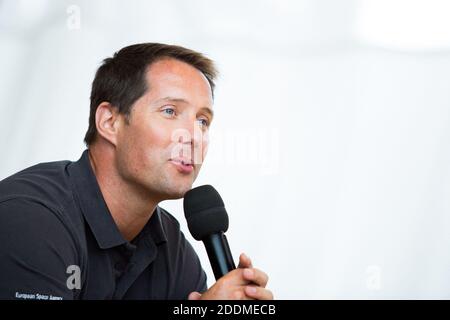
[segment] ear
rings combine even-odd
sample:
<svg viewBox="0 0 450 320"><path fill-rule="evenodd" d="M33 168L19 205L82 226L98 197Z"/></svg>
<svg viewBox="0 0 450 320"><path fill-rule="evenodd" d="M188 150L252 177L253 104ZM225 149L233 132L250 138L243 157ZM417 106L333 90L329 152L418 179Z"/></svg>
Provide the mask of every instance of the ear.
<svg viewBox="0 0 450 320"><path fill-rule="evenodd" d="M97 108L95 120L96 124L96 128L99 135L112 144L116 147L117 141L118 129L119 129L122 118L119 113L117 108L112 105L108 102L101 102Z"/></svg>

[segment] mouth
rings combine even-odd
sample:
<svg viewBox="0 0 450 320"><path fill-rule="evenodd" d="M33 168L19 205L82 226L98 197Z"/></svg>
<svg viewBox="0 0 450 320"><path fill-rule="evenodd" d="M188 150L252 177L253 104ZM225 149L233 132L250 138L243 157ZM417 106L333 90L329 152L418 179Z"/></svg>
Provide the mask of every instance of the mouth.
<svg viewBox="0 0 450 320"><path fill-rule="evenodd" d="M194 169L194 165L192 160L184 158L172 158L174 159L169 159L170 162L175 165L175 166L180 173L182 173L186 174L191 173Z"/></svg>

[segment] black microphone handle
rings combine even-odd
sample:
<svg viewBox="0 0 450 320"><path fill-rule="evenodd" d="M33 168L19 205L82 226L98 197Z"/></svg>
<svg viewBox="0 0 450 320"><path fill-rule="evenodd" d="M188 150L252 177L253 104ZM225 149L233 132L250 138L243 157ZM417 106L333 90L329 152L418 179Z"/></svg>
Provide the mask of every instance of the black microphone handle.
<svg viewBox="0 0 450 320"><path fill-rule="evenodd" d="M216 280L217 280L232 270L236 269L226 237L224 233L220 232L206 236L202 240L205 246Z"/></svg>

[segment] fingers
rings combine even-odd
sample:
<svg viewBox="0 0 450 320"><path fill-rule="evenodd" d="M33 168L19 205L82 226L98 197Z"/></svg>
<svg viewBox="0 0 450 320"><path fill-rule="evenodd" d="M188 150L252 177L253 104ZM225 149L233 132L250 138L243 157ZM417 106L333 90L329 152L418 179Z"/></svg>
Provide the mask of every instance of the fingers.
<svg viewBox="0 0 450 320"><path fill-rule="evenodd" d="M198 292L191 292L188 297L188 300L200 300L200 299L202 295Z"/></svg>
<svg viewBox="0 0 450 320"><path fill-rule="evenodd" d="M245 293L245 288L247 287L242 287L238 290L236 290L231 298L231 300L254 300L253 298Z"/></svg>
<svg viewBox="0 0 450 320"><path fill-rule="evenodd" d="M258 269L254 268L248 268L244 269L243 274L244 279L254 283L255 284L263 288L265 288L267 284L268 280L268 275L262 271Z"/></svg>
<svg viewBox="0 0 450 320"><path fill-rule="evenodd" d="M267 289L261 287L251 286L246 286L245 289L245 294L249 297L253 299L260 300L273 300L273 295L271 291Z"/></svg>
<svg viewBox="0 0 450 320"><path fill-rule="evenodd" d="M188 297L189 300L251 300L255 299L260 300L269 300L273 299L273 295L271 291L265 288L268 282L268 275L262 271L253 267L251 259L246 254L242 253L239 258L239 264L237 269L231 271L222 277L210 288L204 293L192 292Z"/></svg>
<svg viewBox="0 0 450 320"><path fill-rule="evenodd" d="M242 253L239 258L239 263L238 268L250 268L252 267L252 263L251 260L246 254Z"/></svg>

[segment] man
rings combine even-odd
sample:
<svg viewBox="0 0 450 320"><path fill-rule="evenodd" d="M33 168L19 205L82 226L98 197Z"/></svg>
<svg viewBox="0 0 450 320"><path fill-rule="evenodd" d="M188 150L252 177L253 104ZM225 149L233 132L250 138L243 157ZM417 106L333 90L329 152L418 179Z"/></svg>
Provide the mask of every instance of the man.
<svg viewBox="0 0 450 320"><path fill-rule="evenodd" d="M0 181L0 298L7 299L266 299L272 299L272 294L266 287L268 276L252 266L250 259L242 254L239 263L239 268L228 273L207 290L206 276L194 251L180 230L178 221L157 204L163 200L181 198L189 190L198 174L207 149L209 127L213 117L213 94L216 72L213 62L199 53L182 47L147 42L123 48L112 57L105 60L97 72L92 87L89 126L85 139L88 148L77 162L63 161L39 164Z"/></svg>

